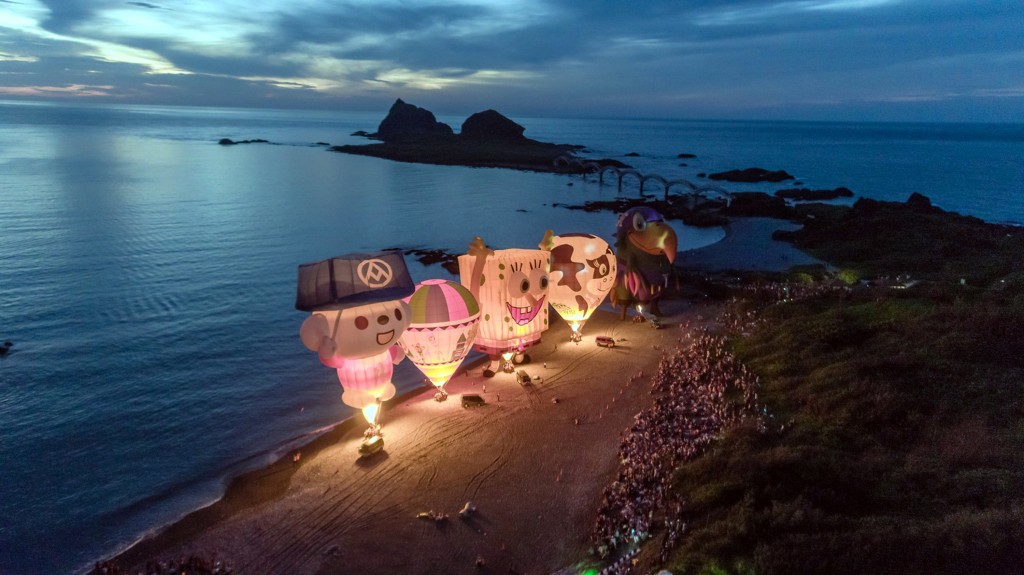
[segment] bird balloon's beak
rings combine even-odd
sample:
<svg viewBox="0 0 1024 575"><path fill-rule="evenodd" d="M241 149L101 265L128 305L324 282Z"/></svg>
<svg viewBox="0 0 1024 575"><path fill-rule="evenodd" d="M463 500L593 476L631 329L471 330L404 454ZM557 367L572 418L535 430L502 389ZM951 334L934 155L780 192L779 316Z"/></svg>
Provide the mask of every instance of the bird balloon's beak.
<svg viewBox="0 0 1024 575"><path fill-rule="evenodd" d="M674 229L670 226L664 223L663 227L665 234L662 240L662 248L670 264L673 263L677 255L678 239Z"/></svg>
<svg viewBox="0 0 1024 575"><path fill-rule="evenodd" d="M649 222L644 231L631 233L628 239L640 250L653 255L664 254L671 264L676 260L678 239L673 228L667 224L659 221Z"/></svg>

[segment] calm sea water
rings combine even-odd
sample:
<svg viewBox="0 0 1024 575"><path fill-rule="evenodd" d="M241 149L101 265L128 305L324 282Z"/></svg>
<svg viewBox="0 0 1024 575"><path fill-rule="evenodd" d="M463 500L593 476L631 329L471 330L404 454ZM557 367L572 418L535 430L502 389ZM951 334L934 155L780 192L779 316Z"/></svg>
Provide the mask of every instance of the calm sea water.
<svg viewBox="0 0 1024 575"><path fill-rule="evenodd" d="M550 205L616 196L616 187L550 174L405 164L328 152L313 143L362 143L351 131L375 128L382 114L109 106L64 106L0 103L0 338L15 341L13 351L0 359L0 574L75 573L154 528L218 497L228 477L268 461L350 415L341 402L337 377L300 344L297 333L305 314L293 310L296 265L344 253L395 247L433 247L459 251L477 234L494 247L534 247L548 227L558 232L586 231L611 238L615 215L564 210ZM845 186L866 197L901 201L917 190L945 208L1000 222L1024 222L1024 126L703 122L516 118L535 139L587 145L595 157L620 157L644 171L699 181L697 173L756 166L790 171L810 188ZM717 241L721 230L682 230L681 250ZM422 379L406 361L395 375L401 389L418 385ZM415 280L449 276L441 269L408 261ZM221 137L271 140L275 145L217 146ZM779 186L726 185L731 190L772 190ZM698 154L681 167L677 153ZM439 118L457 127L463 118Z"/></svg>

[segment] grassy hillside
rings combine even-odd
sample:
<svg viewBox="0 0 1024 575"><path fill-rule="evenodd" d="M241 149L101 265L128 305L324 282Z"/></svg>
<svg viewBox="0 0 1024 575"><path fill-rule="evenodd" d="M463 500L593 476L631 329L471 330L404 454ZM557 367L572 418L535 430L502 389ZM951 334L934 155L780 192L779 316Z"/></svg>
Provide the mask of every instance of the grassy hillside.
<svg viewBox="0 0 1024 575"><path fill-rule="evenodd" d="M769 431L759 431L753 421L730 431L710 452L678 469L673 489L684 503L682 517L688 529L664 566L676 573L840 574L845 573L1019 573L1024 562L1024 350L1024 293L1020 280L1024 251L1018 231L921 208L907 217L907 205L862 205L844 216L811 226L793 239L842 266L856 266L862 275L912 273L926 280L910 289L863 289L845 297L825 296L770 305L759 312L759 328L732 341L733 352L762 378L760 396Z"/></svg>

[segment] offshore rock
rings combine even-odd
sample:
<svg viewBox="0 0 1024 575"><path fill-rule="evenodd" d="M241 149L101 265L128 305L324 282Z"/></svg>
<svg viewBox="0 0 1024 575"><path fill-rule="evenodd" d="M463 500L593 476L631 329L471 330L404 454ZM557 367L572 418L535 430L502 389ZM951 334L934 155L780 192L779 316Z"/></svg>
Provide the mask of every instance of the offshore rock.
<svg viewBox="0 0 1024 575"><path fill-rule="evenodd" d="M565 157L572 157L582 146L539 142L522 136L525 129L492 109L475 114L463 123L463 133L456 135L447 124L437 122L432 112L406 103L398 99L380 125L378 133L367 137L384 141L376 144L332 146L329 151L377 157L398 161L444 165L505 168L545 172L572 173L572 167L556 160Z"/></svg>
<svg viewBox="0 0 1024 575"><path fill-rule="evenodd" d="M219 145L225 146L242 144L261 143L269 143L269 141L265 139L254 139L237 141L227 138L223 138L218 141Z"/></svg>
<svg viewBox="0 0 1024 575"><path fill-rule="evenodd" d="M789 217L791 213L784 200L761 192L734 192L729 206L722 212L730 216L753 217L772 217L783 219Z"/></svg>
<svg viewBox="0 0 1024 575"><path fill-rule="evenodd" d="M473 114L466 119L462 125L460 134L461 138L481 140L520 141L526 139L523 134L526 129L493 109L489 109L484 111Z"/></svg>
<svg viewBox="0 0 1024 575"><path fill-rule="evenodd" d="M851 197L854 195L852 191L845 187L839 187L832 190L823 189L817 190L813 190L806 188L790 188L777 190L774 195L779 198L796 200L797 201L813 201L828 200L843 197Z"/></svg>
<svg viewBox="0 0 1024 575"><path fill-rule="evenodd" d="M709 174L708 178L714 180L721 180L733 182L751 183L768 182L775 183L795 179L792 175L783 170L771 171L756 167L742 170L732 170Z"/></svg>
<svg viewBox="0 0 1024 575"><path fill-rule="evenodd" d="M406 103L399 98L392 106L387 116L381 121L376 135L378 139L389 142L442 138L453 136L453 130L446 124L437 121L433 113L428 110Z"/></svg>

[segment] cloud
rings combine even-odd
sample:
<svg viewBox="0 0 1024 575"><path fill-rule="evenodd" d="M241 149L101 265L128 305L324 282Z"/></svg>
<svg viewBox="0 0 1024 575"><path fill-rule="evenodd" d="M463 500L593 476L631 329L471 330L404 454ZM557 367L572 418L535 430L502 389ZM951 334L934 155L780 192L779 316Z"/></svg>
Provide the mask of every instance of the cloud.
<svg viewBox="0 0 1024 575"><path fill-rule="evenodd" d="M0 94L11 96L64 97L93 97L110 96L113 86L95 86L74 84L65 86L0 86Z"/></svg>
<svg viewBox="0 0 1024 575"><path fill-rule="evenodd" d="M759 0L624 3L618 0L345 0L178 0L174 3L113 0L0 0L0 73L9 85L13 75L32 75L34 86L106 86L110 98L205 104L233 99L248 105L344 106L376 102L383 109L397 96L445 106L499 107L518 113L617 115L757 117L766 110L821 110L865 105L900 106L910 101L957 101L968 111L998 97L1011 108L1024 67L1018 40L1024 17L1016 0Z"/></svg>
<svg viewBox="0 0 1024 575"><path fill-rule="evenodd" d="M36 62L40 59L37 56L29 55L8 53L4 52L0 52L0 61L15 62Z"/></svg>

